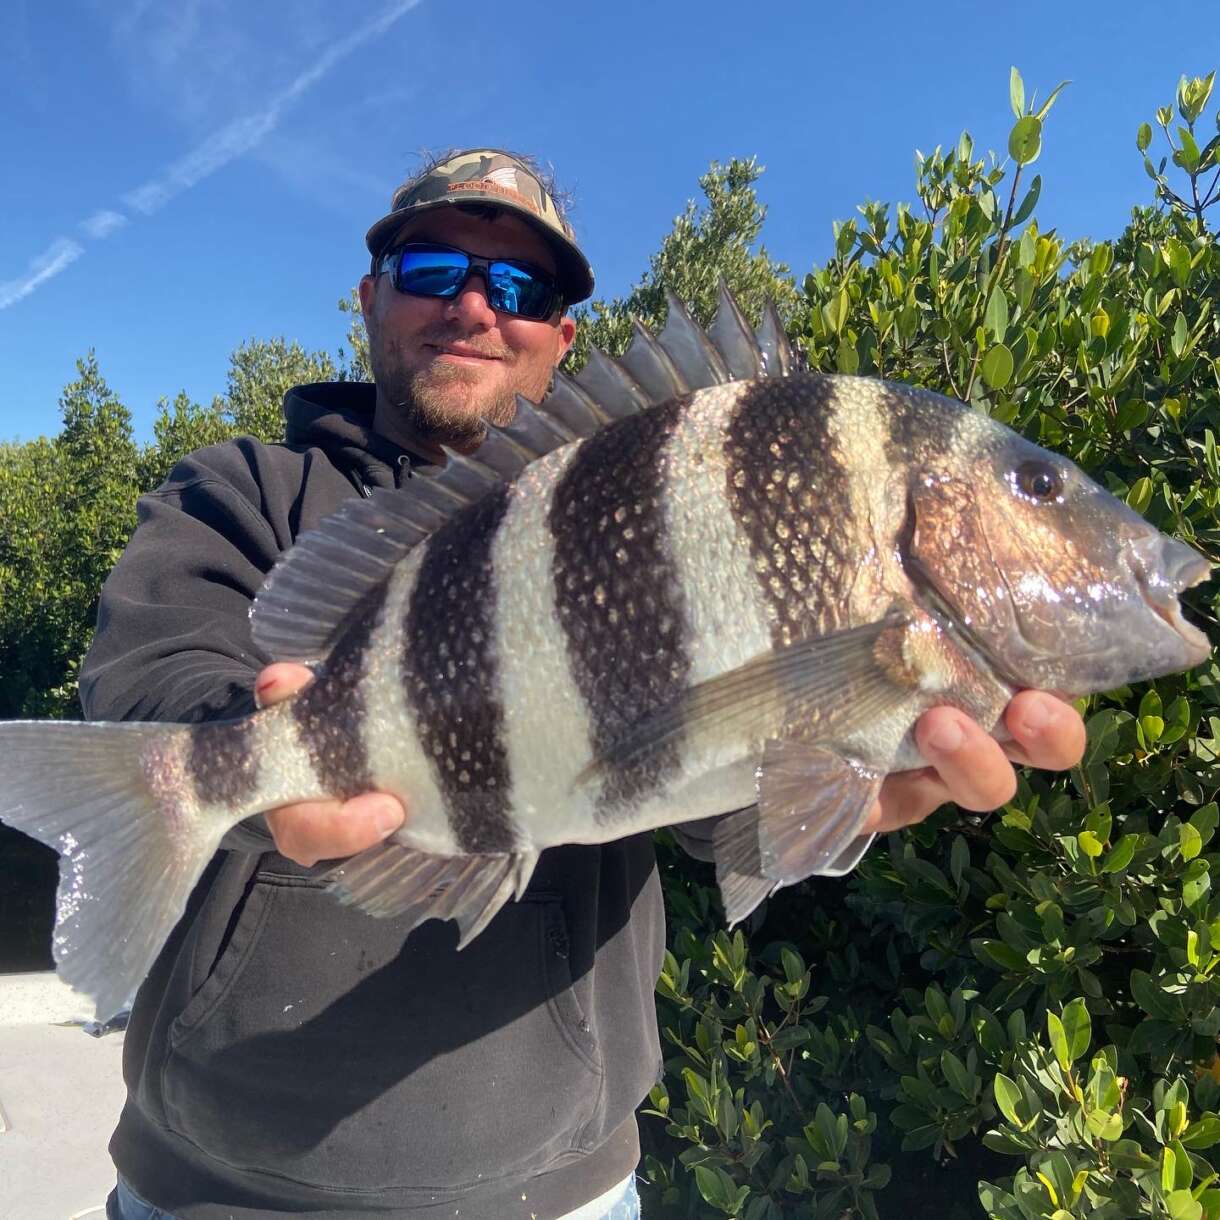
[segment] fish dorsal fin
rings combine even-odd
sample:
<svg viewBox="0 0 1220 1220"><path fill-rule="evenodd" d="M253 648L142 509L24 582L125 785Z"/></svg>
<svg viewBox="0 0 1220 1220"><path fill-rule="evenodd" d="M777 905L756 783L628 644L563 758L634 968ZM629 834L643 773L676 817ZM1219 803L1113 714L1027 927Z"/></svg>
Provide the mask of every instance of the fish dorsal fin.
<svg viewBox="0 0 1220 1220"><path fill-rule="evenodd" d="M689 391L691 387L666 351L638 318L633 318L633 339L619 360L646 392L653 403L660 403Z"/></svg>
<svg viewBox="0 0 1220 1220"><path fill-rule="evenodd" d="M722 277L720 281L717 313L708 329L708 335L723 357L733 379L747 380L766 375L767 365L758 342Z"/></svg>
<svg viewBox="0 0 1220 1220"><path fill-rule="evenodd" d="M402 491L377 490L369 499L348 502L315 529L302 534L273 567L251 609L253 643L272 659L315 662L325 658L344 619L412 550L456 513L520 474L533 461L565 445L588 437L607 424L696 389L744 378L787 375L796 366L774 303L768 303L759 330L753 335L722 280L717 315L705 334L672 291L667 293L669 311L665 326L656 338L638 321L631 345L617 361L594 348L579 375L557 373L552 387L540 405L518 396L515 419L505 427L488 425L486 438L474 454L462 456L445 449L446 465L434 473L418 471Z"/></svg>
<svg viewBox="0 0 1220 1220"><path fill-rule="evenodd" d="M658 338L658 342L682 374L691 390L729 382L734 379L722 355L672 291L666 290L668 309L666 323Z"/></svg>

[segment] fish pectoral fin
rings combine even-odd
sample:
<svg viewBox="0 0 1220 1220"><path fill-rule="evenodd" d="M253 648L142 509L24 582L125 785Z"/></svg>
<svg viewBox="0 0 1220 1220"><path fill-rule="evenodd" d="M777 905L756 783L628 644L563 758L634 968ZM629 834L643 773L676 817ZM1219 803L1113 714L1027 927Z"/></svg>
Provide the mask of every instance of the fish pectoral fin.
<svg viewBox="0 0 1220 1220"><path fill-rule="evenodd" d="M345 905L355 905L377 918L402 918L408 931L431 918L456 920L461 931L460 949L477 936L511 896L524 890L536 859L535 853L444 856L421 852L392 840L377 845L333 867L324 877L330 889Z"/></svg>
<svg viewBox="0 0 1220 1220"><path fill-rule="evenodd" d="M884 773L818 745L798 739L772 739L766 745L758 779L759 804L720 819L714 841L717 878L730 924L745 918L770 893L814 875L840 875L856 865L872 836L861 839L861 828L880 791Z"/></svg>
<svg viewBox="0 0 1220 1220"><path fill-rule="evenodd" d="M868 726L900 700L909 697L910 687L885 659L908 628L908 617L898 609L877 622L806 640L759 655L737 668L696 685L673 702L640 718L619 738L603 749L576 778L575 788L598 782L604 773L662 752L689 735L705 735L727 742L758 742L797 723L819 738L837 738Z"/></svg>

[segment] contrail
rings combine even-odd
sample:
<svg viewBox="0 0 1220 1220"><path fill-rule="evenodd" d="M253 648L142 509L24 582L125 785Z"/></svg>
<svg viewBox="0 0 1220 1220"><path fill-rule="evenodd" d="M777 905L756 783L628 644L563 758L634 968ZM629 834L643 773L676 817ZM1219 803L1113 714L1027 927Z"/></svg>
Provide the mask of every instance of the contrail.
<svg viewBox="0 0 1220 1220"><path fill-rule="evenodd" d="M399 0L384 12L333 44L310 68L299 75L262 109L228 123L154 177L122 196L127 208L148 216L174 198L257 146L276 126L284 114L345 57L392 26L423 0ZM30 263L26 276L0 284L0 311L11 307L84 254L84 247L72 238L60 237ZM89 237L100 240L124 225L129 217L110 209L93 213L80 227Z"/></svg>
<svg viewBox="0 0 1220 1220"><path fill-rule="evenodd" d="M237 157L257 146L277 125L282 115L338 63L367 41L383 32L423 0L400 0L383 14L365 24L331 46L312 67L301 74L259 111L238 118L211 135L194 149L173 163L161 174L129 192L124 198L129 207L145 214L155 212L176 195L203 180Z"/></svg>
<svg viewBox="0 0 1220 1220"><path fill-rule="evenodd" d="M35 289L61 272L84 253L84 247L75 241L62 237L55 240L47 249L31 260L26 276L0 283L0 310L6 309L30 295Z"/></svg>

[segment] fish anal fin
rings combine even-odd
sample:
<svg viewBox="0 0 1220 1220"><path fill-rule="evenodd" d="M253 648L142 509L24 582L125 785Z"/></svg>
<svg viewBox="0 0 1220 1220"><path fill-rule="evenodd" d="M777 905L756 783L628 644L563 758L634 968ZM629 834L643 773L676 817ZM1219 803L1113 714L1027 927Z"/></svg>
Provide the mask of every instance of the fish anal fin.
<svg viewBox="0 0 1220 1220"><path fill-rule="evenodd" d="M377 918L402 918L407 932L430 918L454 919L461 932L460 949L474 939L512 895L524 876L523 890L535 857L512 854L443 856L422 852L390 839L332 867L325 879L334 895L346 905L355 905Z"/></svg>
<svg viewBox="0 0 1220 1220"><path fill-rule="evenodd" d="M756 805L723 816L716 821L713 842L716 875L728 926L732 927L750 915L758 905L777 888L776 882L761 875L758 842L758 809Z"/></svg>

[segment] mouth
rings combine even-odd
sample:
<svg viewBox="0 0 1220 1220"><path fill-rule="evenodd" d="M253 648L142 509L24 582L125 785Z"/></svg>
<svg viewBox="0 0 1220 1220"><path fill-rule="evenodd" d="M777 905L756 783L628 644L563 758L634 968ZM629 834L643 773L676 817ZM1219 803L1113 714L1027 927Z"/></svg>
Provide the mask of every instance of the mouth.
<svg viewBox="0 0 1220 1220"><path fill-rule="evenodd" d="M490 364L500 361L503 357L481 351L476 348L458 343L452 344L426 344L425 346L434 353L434 359L442 359L453 362L476 364Z"/></svg>
<svg viewBox="0 0 1220 1220"><path fill-rule="evenodd" d="M1136 574L1142 599L1151 611L1182 639L1194 660L1191 664L1198 664L1210 654L1211 645L1207 636L1185 617L1179 597L1180 592L1205 582L1210 575L1211 565L1201 555L1189 550L1166 574L1158 579L1149 577L1146 572L1137 569Z"/></svg>

